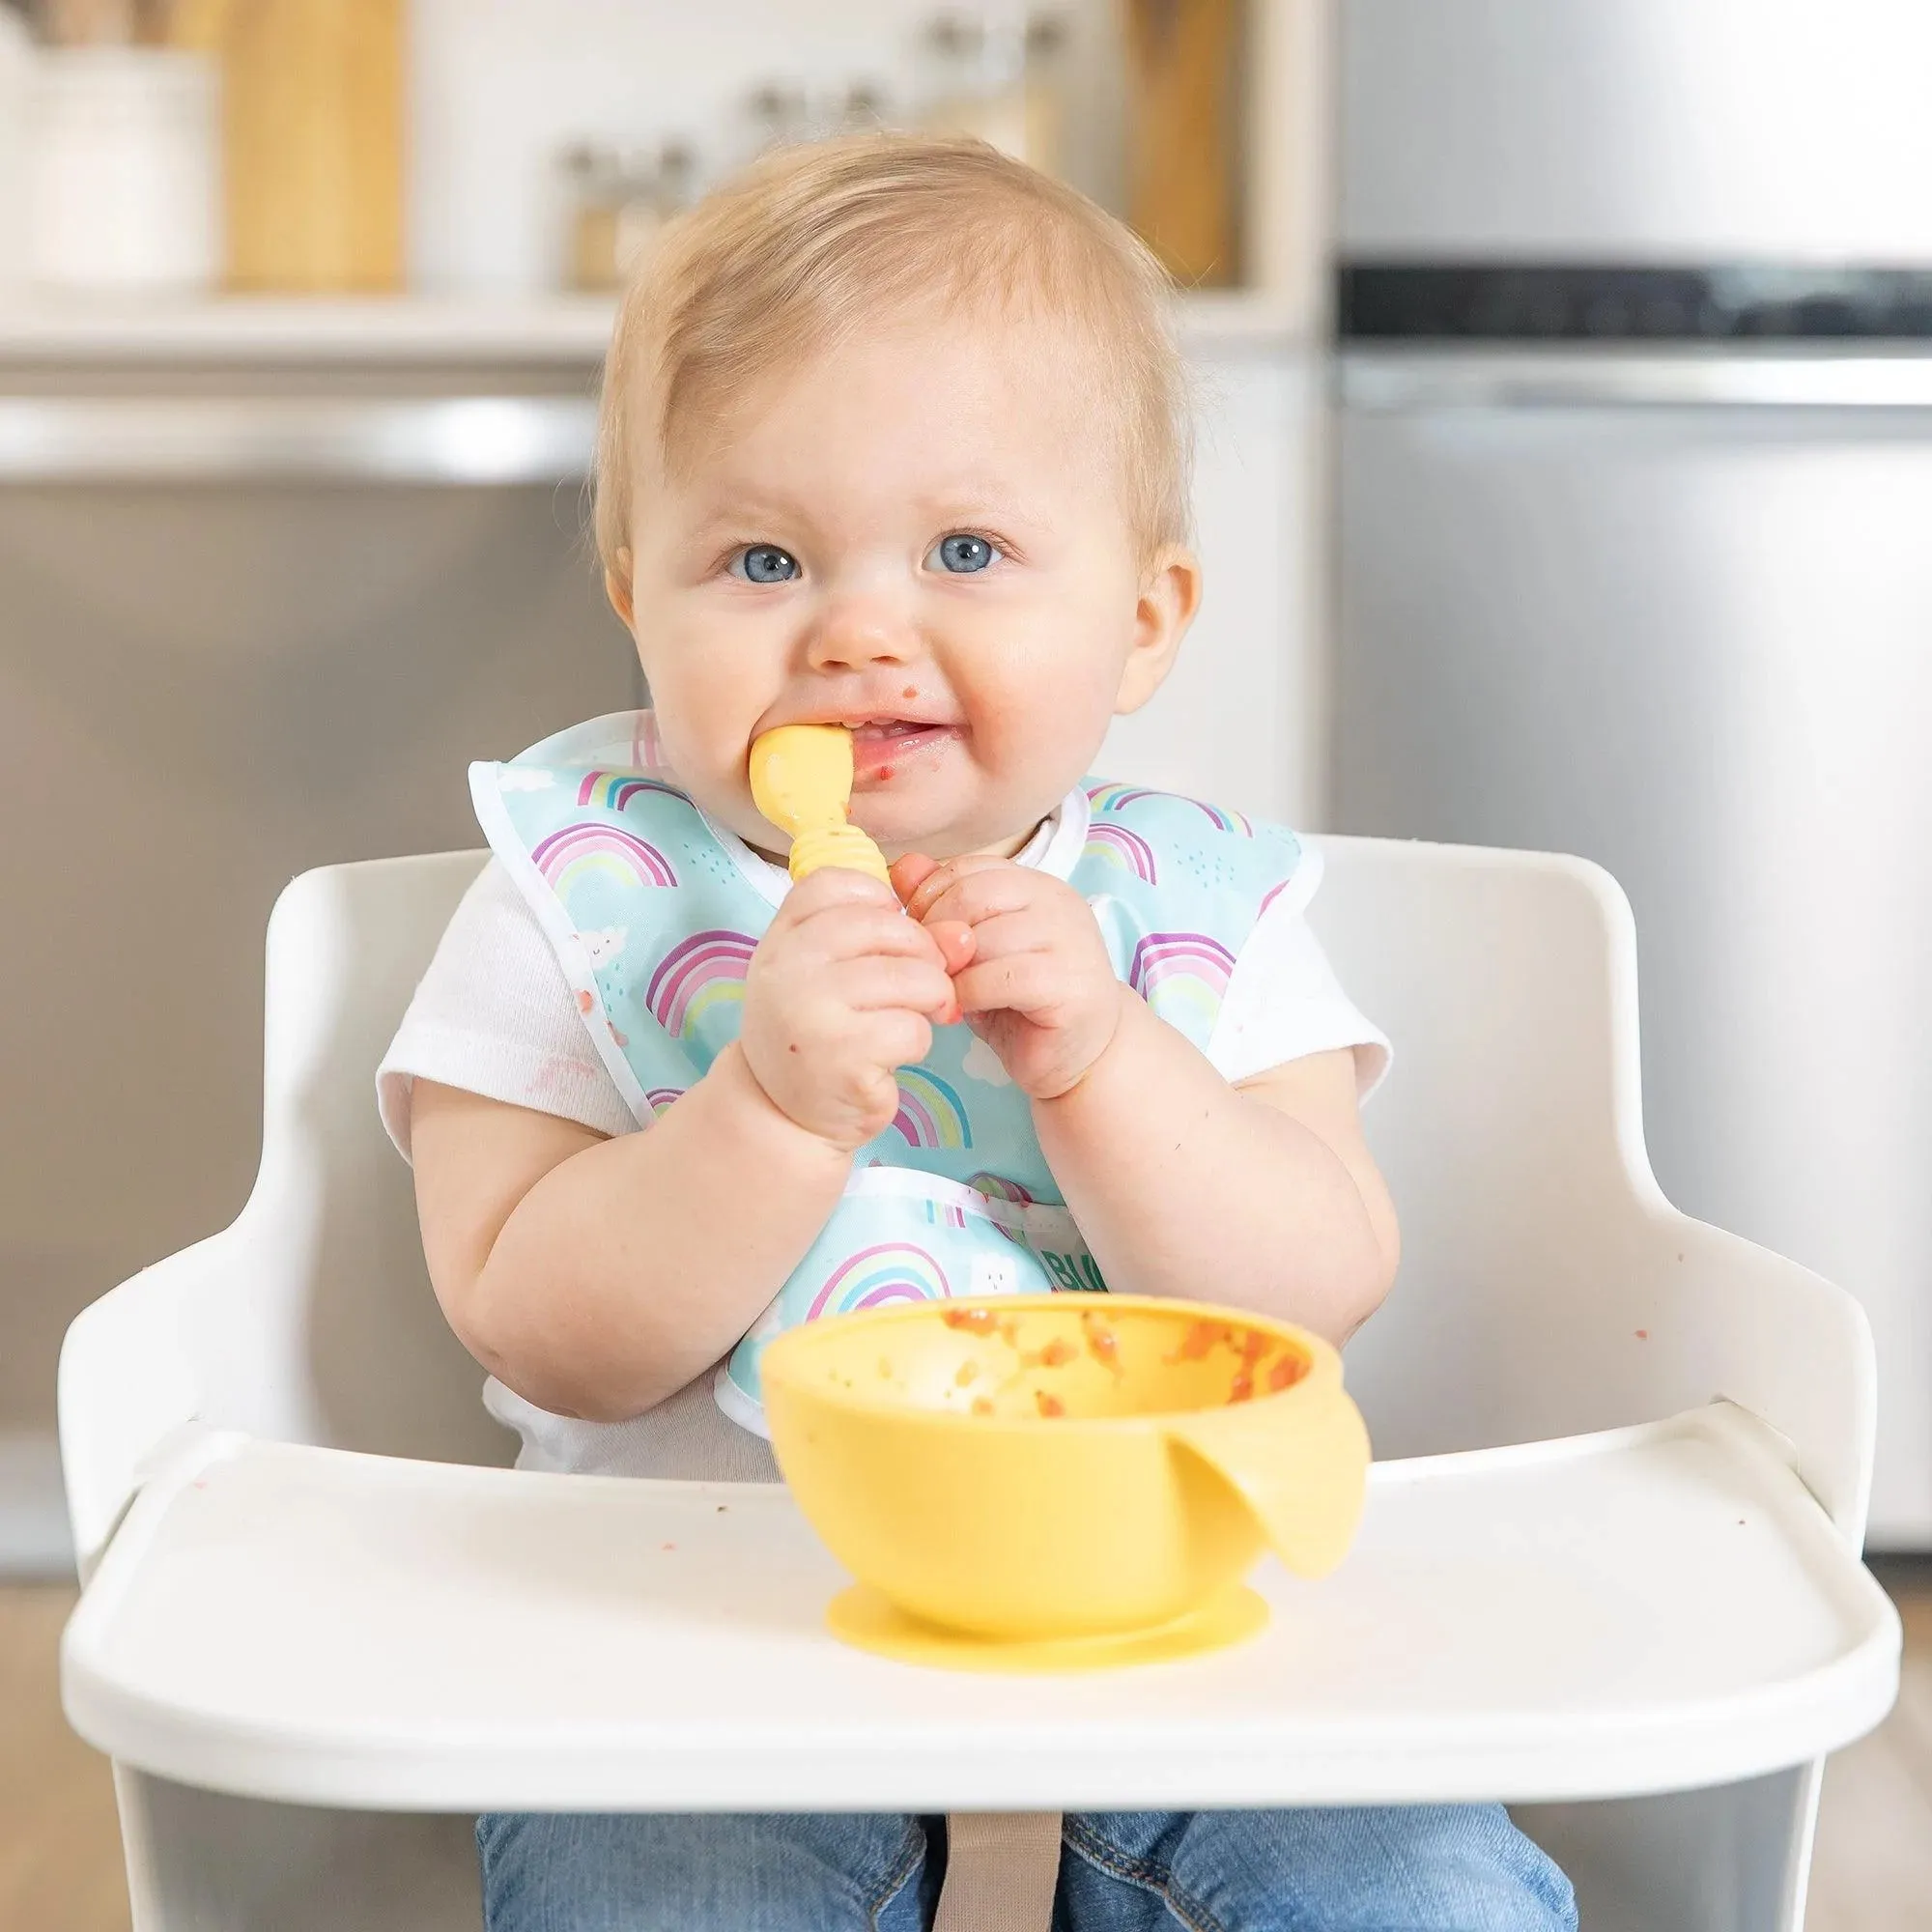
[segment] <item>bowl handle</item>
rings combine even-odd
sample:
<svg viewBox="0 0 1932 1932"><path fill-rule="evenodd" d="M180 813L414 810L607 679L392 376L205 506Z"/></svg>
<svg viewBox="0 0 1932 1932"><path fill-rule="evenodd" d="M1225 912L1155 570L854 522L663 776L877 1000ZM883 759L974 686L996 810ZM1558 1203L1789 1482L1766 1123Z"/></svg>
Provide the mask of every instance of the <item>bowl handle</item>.
<svg viewBox="0 0 1932 1932"><path fill-rule="evenodd" d="M1288 1400L1267 1400L1162 1419L1169 1441L1207 1463L1246 1504L1277 1557L1291 1572L1310 1578L1325 1575L1339 1564L1350 1545L1361 1515L1370 1453L1367 1432L1358 1410L1338 1382L1326 1389L1306 1388Z"/></svg>

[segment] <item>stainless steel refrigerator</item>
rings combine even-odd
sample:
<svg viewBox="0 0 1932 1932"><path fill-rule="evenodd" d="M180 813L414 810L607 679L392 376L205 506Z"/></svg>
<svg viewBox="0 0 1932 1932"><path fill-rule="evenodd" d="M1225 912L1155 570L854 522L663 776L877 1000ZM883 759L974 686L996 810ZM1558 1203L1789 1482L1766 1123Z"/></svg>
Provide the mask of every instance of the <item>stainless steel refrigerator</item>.
<svg viewBox="0 0 1932 1932"><path fill-rule="evenodd" d="M1580 851L1610 867L1634 900L1640 949L1647 1128L1660 1179L1684 1208L1803 1260L1861 1296L1878 1339L1881 1440L1870 1536L1879 1548L1932 1547L1932 143L1921 80L1932 68L1932 8L1876 0L1820 9L1787 0L1349 0L1343 10L1337 605L1333 821L1339 829Z"/></svg>

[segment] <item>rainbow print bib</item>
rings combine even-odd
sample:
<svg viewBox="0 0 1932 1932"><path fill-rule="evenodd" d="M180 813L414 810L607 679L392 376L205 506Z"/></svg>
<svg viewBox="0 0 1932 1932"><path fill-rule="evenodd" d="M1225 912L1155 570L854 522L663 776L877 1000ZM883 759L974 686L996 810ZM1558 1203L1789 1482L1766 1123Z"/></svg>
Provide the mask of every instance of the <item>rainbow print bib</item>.
<svg viewBox="0 0 1932 1932"><path fill-rule="evenodd" d="M552 737L511 761L471 766L471 793L483 829L549 936L598 1054L643 1128L697 1081L739 1031L748 964L790 882L694 804L664 764L648 711L604 717ZM770 1337L803 1321L899 1301L1004 1292L1104 1291L1106 1285L1042 1157L1028 1104L985 1042L962 1025L936 1029L926 1060L898 1069L899 1107L887 1129L856 1153L844 1198L777 1295L718 1373L717 1401L731 1419L763 1435L758 1361ZM1163 1019L1206 1050L1242 948L1260 917L1296 873L1302 851L1291 833L1191 800L1127 785L1097 783L1067 798L1036 863L1068 880L1093 908L1117 974Z"/></svg>

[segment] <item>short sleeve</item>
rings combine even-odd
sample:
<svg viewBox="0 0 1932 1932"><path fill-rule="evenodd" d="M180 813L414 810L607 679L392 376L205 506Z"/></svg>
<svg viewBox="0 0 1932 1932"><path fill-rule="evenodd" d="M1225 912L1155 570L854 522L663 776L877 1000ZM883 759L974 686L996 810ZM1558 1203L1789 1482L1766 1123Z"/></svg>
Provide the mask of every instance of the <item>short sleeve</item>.
<svg viewBox="0 0 1932 1932"><path fill-rule="evenodd" d="M596 1053L560 967L540 923L501 864L494 858L477 876L454 914L377 1073L379 1109L384 1127L406 1160L410 1155L410 1109L412 1083L420 1078L565 1118L613 1137L639 1124Z"/></svg>
<svg viewBox="0 0 1932 1932"><path fill-rule="evenodd" d="M1308 920L1305 909L1321 877L1319 857L1309 855L1306 877L1265 909L1240 952L1208 1048L1208 1058L1232 1085L1251 1079L1292 1061L1347 1047L1354 1050L1358 1090L1364 1097L1379 1082L1392 1057L1388 1037L1349 999Z"/></svg>

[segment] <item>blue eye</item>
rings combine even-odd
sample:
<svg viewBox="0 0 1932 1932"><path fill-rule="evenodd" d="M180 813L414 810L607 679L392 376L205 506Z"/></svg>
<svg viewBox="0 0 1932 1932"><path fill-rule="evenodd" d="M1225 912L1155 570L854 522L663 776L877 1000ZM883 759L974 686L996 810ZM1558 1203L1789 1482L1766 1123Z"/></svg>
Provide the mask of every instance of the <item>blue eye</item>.
<svg viewBox="0 0 1932 1932"><path fill-rule="evenodd" d="M798 577L800 569L796 559L782 549L769 545L753 545L736 554L728 566L730 573L745 581L758 584L772 584L790 581Z"/></svg>
<svg viewBox="0 0 1932 1932"><path fill-rule="evenodd" d="M943 537L927 556L926 563L953 574L972 574L985 570L999 554L990 540L977 534L957 532Z"/></svg>

